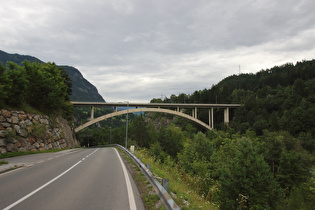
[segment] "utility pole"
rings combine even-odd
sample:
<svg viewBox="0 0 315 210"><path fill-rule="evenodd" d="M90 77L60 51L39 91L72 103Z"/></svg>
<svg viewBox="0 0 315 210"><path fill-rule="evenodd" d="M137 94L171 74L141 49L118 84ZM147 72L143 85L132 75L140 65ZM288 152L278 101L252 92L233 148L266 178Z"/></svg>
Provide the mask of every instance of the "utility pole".
<svg viewBox="0 0 315 210"><path fill-rule="evenodd" d="M110 145L111 143L111 127L109 127L110 129Z"/></svg>
<svg viewBox="0 0 315 210"><path fill-rule="evenodd" d="M125 147L127 150L127 146L128 134L128 119L129 105L129 101L125 101L127 102L127 109L126 124L126 136Z"/></svg>

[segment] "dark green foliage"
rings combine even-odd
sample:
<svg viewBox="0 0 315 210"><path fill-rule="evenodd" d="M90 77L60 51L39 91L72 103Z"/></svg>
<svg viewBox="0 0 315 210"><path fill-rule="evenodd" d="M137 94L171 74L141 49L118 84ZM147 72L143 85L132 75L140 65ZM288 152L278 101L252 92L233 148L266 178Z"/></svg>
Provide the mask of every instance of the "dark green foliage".
<svg viewBox="0 0 315 210"><path fill-rule="evenodd" d="M158 114L137 116L130 120L129 129L130 133L128 141L136 145L147 148L156 161L163 163L168 167L168 162L173 162L172 166L181 171L195 191L201 195L207 200L223 209L310 209L314 208L315 193L314 170L315 128L315 61L304 61L295 65L289 64L261 71L256 74L248 74L234 75L226 78L210 89L195 91L192 95L181 94L162 99L154 99L150 102L159 103L239 103L244 105L231 113L232 120L228 126L223 126L223 114L221 109L214 109L215 120L215 128L223 129L209 131L205 134L201 132L199 127L195 127L192 123L182 119L173 119L166 115ZM124 145L125 131L125 125L114 129L115 142ZM208 111L198 111L198 118L206 122L208 118ZM95 139L99 136L95 130ZM192 110L185 110L190 114ZM100 138L95 144L101 142ZM122 117L121 122L125 122Z"/></svg>
<svg viewBox="0 0 315 210"><path fill-rule="evenodd" d="M163 125L159 132L158 141L159 141L161 146L165 152L171 156L172 158L176 158L177 157L177 153L182 150L183 146L184 138L184 136L181 130L181 128L177 127L173 124L172 124L166 128Z"/></svg>
<svg viewBox="0 0 315 210"><path fill-rule="evenodd" d="M28 61L24 61L21 66L12 62L8 62L6 67L0 66L1 71L0 76L1 84L0 89L2 90L0 94L1 101L0 105L15 108L21 108L25 105L29 105L43 113L48 114L58 114L62 113L66 118L70 119L72 115L72 106L69 102L69 93L71 93L71 81L63 69L59 68L53 63L32 63Z"/></svg>
<svg viewBox="0 0 315 210"><path fill-rule="evenodd" d="M262 155L258 154L257 149L251 140L246 138L238 139L234 148L234 155L228 159L227 164L222 170L222 173L220 177L221 188L220 193L220 208L223 209L252 208L258 209L275 208L281 191L279 185L274 178Z"/></svg>
<svg viewBox="0 0 315 210"><path fill-rule="evenodd" d="M66 71L61 72L62 75L65 79L65 84L69 87L71 87L71 83L73 88L68 88L68 95L70 95L71 102L72 101L80 101L103 102L105 101L102 97L98 92L94 85L93 85L84 78L78 69L75 68L70 66L58 66L58 68L62 68ZM1 65L1 62L4 67L8 61L13 62L21 66L23 61L27 60L28 61L34 63L45 63L36 58L31 56L25 55L14 54L10 54L0 50L0 63Z"/></svg>
<svg viewBox="0 0 315 210"><path fill-rule="evenodd" d="M200 90L188 95L182 93L177 96L172 94L170 98L158 99L154 99L150 102L179 103L239 103L244 105L231 114L232 121L229 125L239 132L244 133L248 129L254 130L258 135L262 135L265 129L272 131L284 130L295 136L303 132L311 135L314 140L315 136L315 74L315 60L308 61L298 62L294 65L290 63L285 64L281 66L276 66L270 69L262 70L255 74L243 74L230 76L224 79L216 85L214 85L209 89ZM222 114L220 109L214 109L215 120L214 125L216 129L223 129L223 118L219 118ZM204 122L208 122L208 112L200 110L197 117Z"/></svg>

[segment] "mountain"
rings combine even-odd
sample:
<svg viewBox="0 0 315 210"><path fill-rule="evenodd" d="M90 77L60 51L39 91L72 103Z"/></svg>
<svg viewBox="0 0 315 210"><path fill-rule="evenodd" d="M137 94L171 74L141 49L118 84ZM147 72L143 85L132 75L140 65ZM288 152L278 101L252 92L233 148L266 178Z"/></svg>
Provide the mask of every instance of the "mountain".
<svg viewBox="0 0 315 210"><path fill-rule="evenodd" d="M99 102L106 102L98 92L97 88L93 85L87 80L83 77L79 70L71 66L59 66L64 69L72 80L72 94L70 97L72 102L73 101L78 101Z"/></svg>
<svg viewBox="0 0 315 210"><path fill-rule="evenodd" d="M70 95L70 100L73 101L78 101L99 102L106 102L103 98L98 92L97 88L87 80L83 77L79 70L71 66L58 66L62 68L63 68L71 79L72 81L72 95ZM11 54L5 52L0 50L0 63L2 63L2 65L6 65L7 61L11 61L15 63L20 64L25 60L27 60L31 62L41 62L42 64L42 61L35 57L27 55Z"/></svg>

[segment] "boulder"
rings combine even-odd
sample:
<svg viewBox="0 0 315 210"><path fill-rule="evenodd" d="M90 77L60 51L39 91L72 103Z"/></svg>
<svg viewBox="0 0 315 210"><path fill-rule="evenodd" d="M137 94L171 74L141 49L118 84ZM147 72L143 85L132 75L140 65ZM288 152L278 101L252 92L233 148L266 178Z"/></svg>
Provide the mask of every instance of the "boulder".
<svg viewBox="0 0 315 210"><path fill-rule="evenodd" d="M36 142L33 144L34 147L38 149L40 146L40 144Z"/></svg>
<svg viewBox="0 0 315 210"><path fill-rule="evenodd" d="M7 133L6 130L0 130L0 137L5 137Z"/></svg>
<svg viewBox="0 0 315 210"><path fill-rule="evenodd" d="M2 111L2 115L7 118L11 117L11 112L7 110L3 109L0 111Z"/></svg>
<svg viewBox="0 0 315 210"><path fill-rule="evenodd" d="M5 122L6 120L6 118L4 116L0 115L0 122Z"/></svg>
<svg viewBox="0 0 315 210"><path fill-rule="evenodd" d="M25 137L29 136L28 135L28 132L24 129L20 129L20 134L19 132L20 136Z"/></svg>
<svg viewBox="0 0 315 210"><path fill-rule="evenodd" d="M11 122L14 124L18 124L19 122L19 120L17 116L12 116L11 118Z"/></svg>
<svg viewBox="0 0 315 210"><path fill-rule="evenodd" d="M6 146L6 142L5 139L0 139L0 147L5 146Z"/></svg>
<svg viewBox="0 0 315 210"><path fill-rule="evenodd" d="M20 130L20 126L18 125L14 125L14 127L15 131L19 134L21 131Z"/></svg>
<svg viewBox="0 0 315 210"><path fill-rule="evenodd" d="M19 120L26 120L27 119L27 115L23 114L19 114L18 116Z"/></svg>
<svg viewBox="0 0 315 210"><path fill-rule="evenodd" d="M18 149L15 144L11 143L8 143L6 147L7 152L17 152L18 150Z"/></svg>
<svg viewBox="0 0 315 210"><path fill-rule="evenodd" d="M36 142L36 139L33 137L29 137L28 140L29 143L32 144Z"/></svg>
<svg viewBox="0 0 315 210"><path fill-rule="evenodd" d="M4 147L0 147L0 154L3 154L7 152L7 151Z"/></svg>

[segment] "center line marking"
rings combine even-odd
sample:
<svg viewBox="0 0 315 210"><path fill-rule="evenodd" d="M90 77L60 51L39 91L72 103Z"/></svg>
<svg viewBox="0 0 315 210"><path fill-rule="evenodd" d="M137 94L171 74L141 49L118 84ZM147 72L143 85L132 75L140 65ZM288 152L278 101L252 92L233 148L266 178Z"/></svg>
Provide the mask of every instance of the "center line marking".
<svg viewBox="0 0 315 210"><path fill-rule="evenodd" d="M83 161L81 160L79 161L68 169L56 177L40 187L23 197L17 201L13 203L2 210L8 210L25 200L33 195L39 191L55 181L61 177L75 167ZM93 153L97 151L99 149L96 149Z"/></svg>

